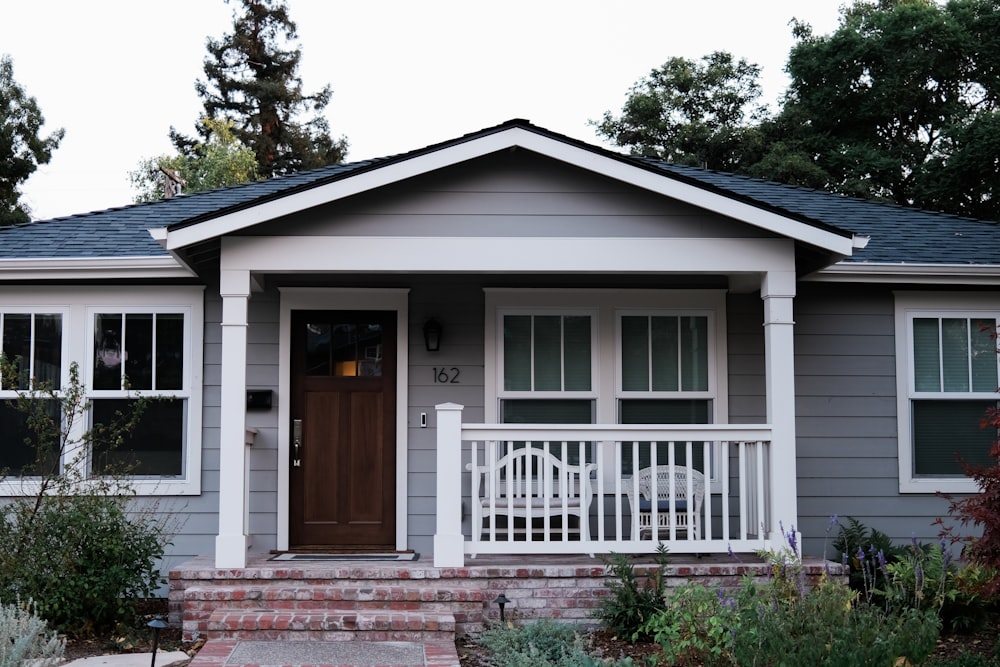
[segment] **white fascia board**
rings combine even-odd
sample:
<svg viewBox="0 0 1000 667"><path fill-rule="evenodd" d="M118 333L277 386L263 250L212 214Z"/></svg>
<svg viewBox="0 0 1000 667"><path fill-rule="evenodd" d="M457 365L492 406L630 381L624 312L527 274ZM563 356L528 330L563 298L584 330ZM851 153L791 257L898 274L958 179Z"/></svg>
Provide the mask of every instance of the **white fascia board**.
<svg viewBox="0 0 1000 667"><path fill-rule="evenodd" d="M91 257L78 258L0 259L0 280L6 281L43 279L47 280L137 278L190 278L196 274L172 257L140 257L95 258Z"/></svg>
<svg viewBox="0 0 1000 667"><path fill-rule="evenodd" d="M931 285L935 284L974 285L1000 285L1000 265L938 264L901 264L839 263L820 270L802 279L809 282L871 283L902 283Z"/></svg>
<svg viewBox="0 0 1000 667"><path fill-rule="evenodd" d="M592 151L521 128L514 127L355 174L329 184L290 195L188 227L154 235L170 251L201 241L234 232L262 222L334 201L502 150L518 147L735 219L785 237L813 245L843 256L850 256L856 245L855 238L839 235L677 180L666 174L650 171Z"/></svg>
<svg viewBox="0 0 1000 667"><path fill-rule="evenodd" d="M561 273L713 273L794 271L794 243L787 239L722 239L495 237L273 237L254 236L250 237L227 237L222 241L221 269L263 272L355 272Z"/></svg>

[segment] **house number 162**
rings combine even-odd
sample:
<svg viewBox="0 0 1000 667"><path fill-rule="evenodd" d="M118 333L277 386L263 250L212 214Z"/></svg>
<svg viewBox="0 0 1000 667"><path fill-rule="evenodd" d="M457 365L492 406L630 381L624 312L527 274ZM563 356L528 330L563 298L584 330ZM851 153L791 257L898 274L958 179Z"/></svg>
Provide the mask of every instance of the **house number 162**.
<svg viewBox="0 0 1000 667"><path fill-rule="evenodd" d="M434 367L433 370L434 378L434 382L439 384L444 383L456 384L460 383L458 379L461 371L455 367L448 368L442 367Z"/></svg>

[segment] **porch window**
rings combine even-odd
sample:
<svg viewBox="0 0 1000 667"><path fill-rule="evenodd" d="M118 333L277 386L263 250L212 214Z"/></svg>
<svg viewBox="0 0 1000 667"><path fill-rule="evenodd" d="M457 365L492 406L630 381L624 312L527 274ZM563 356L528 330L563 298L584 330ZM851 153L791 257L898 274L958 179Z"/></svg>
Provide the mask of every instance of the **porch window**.
<svg viewBox="0 0 1000 667"><path fill-rule="evenodd" d="M505 313L501 314L502 330L502 390L500 399L502 423L594 423L593 371L595 365L593 361L594 317L589 313ZM579 448L574 444L568 448L568 463L579 465ZM593 458L588 446L588 459ZM539 448L542 443L531 443Z"/></svg>
<svg viewBox="0 0 1000 667"><path fill-rule="evenodd" d="M136 430L116 445L101 439L95 440L91 468L94 474L125 470L136 476L176 477L183 474L187 407L189 394L184 345L186 338L186 312L174 310L137 312L125 310L114 312L98 312L93 315L91 410L91 425L96 433L132 411L139 395L147 399Z"/></svg>
<svg viewBox="0 0 1000 667"><path fill-rule="evenodd" d="M0 468L8 474L25 477L35 476L58 470L56 442L44 443L38 441L29 426L29 413L17 408L18 392L30 392L21 395L33 396L38 405L37 416L44 416L58 424L61 418L58 401L52 398L61 390L63 369L63 313L26 310L0 312L0 351L10 365L8 376L0 376Z"/></svg>
<svg viewBox="0 0 1000 667"><path fill-rule="evenodd" d="M728 413L725 314L725 293L717 290L536 289L498 288L486 290L486 421L496 423L656 423L701 424L724 422ZM615 467L616 449L590 444L586 455L600 460L608 482ZM715 477L714 461L704 464L704 447L694 447L694 466ZM657 462L668 462L665 444L657 452ZM639 466L650 464L647 445ZM675 455L675 463L684 463L681 446ZM629 474L633 466L628 460L624 473Z"/></svg>
<svg viewBox="0 0 1000 667"><path fill-rule="evenodd" d="M620 312L618 319L620 353L618 395L618 421L624 424L711 424L714 386L710 352L713 327L710 313ZM710 476L710 471L706 469L701 443L695 443L692 466ZM652 464L651 448L648 442L639 446L639 470ZM633 474L634 463L630 448L622 452L622 473ZM669 459L668 444L657 444L656 458L659 465L665 465ZM679 446L675 451L675 465L687 465L685 450Z"/></svg>
<svg viewBox="0 0 1000 667"><path fill-rule="evenodd" d="M904 404L901 410L901 440L900 475L902 490L975 490L974 483L964 475L960 461L974 464L988 464L990 448L997 437L997 430L980 428L981 421L989 408L997 406L998 362L996 336L1000 313L994 311L965 309L937 310L906 308L910 301L903 299L903 311L897 314L903 333L905 347L898 356L905 371ZM960 298L955 306L963 305Z"/></svg>

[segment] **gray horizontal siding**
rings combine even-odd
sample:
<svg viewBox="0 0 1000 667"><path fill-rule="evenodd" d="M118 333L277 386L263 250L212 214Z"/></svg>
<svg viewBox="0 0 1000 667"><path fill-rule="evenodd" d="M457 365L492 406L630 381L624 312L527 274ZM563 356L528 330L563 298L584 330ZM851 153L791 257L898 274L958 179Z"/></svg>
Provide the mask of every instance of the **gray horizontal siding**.
<svg viewBox="0 0 1000 667"><path fill-rule="evenodd" d="M769 235L756 228L716 216L695 207L675 201L540 156L523 153L516 156L490 156L445 169L431 176L418 178L313 209L241 232L248 235L493 236L609 237L748 238Z"/></svg>

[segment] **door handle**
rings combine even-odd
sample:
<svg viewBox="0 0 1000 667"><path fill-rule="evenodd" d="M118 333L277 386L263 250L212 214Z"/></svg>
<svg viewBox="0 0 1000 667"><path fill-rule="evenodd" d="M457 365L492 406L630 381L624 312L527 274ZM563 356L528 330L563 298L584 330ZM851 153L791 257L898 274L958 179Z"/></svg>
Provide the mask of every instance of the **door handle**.
<svg viewBox="0 0 1000 667"><path fill-rule="evenodd" d="M302 432L302 419L295 419L293 422L293 431L292 435L293 443L293 454L292 467L301 467Z"/></svg>

